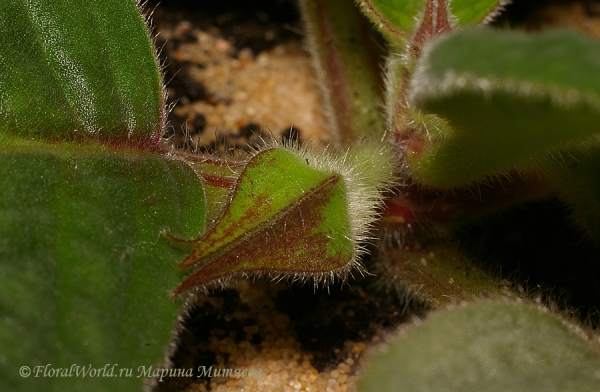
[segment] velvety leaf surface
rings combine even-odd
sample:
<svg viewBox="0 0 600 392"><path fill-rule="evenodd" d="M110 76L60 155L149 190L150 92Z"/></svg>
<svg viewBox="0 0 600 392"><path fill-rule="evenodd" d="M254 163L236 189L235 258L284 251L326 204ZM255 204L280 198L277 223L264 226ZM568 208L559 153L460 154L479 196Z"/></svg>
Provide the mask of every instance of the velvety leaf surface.
<svg viewBox="0 0 600 392"><path fill-rule="evenodd" d="M69 390L120 391L141 390L143 379L139 377L139 366L158 366L163 359L175 325L180 305L173 302L169 293L183 277L175 266L185 255L160 236L161 230L168 229L180 235L195 235L203 230L204 214L203 190L191 169L182 164L134 151L117 151L98 145L84 147L2 141L0 145L0 311L0 389L7 391ZM118 364L117 369L133 368L133 377L20 377L20 366L36 367L48 364L53 368L90 365L95 368Z"/></svg>
<svg viewBox="0 0 600 392"><path fill-rule="evenodd" d="M284 149L269 149L255 155L247 165L231 193L231 199L218 222L202 237L191 242L197 243L197 248L179 265L182 269L197 264L199 269L176 290L176 294L193 287L239 272L263 272L301 274L311 273L317 275L341 268L350 262L354 256L354 248L348 213L344 178L339 174L313 169L309 160Z"/></svg>
<svg viewBox="0 0 600 392"><path fill-rule="evenodd" d="M515 303L477 303L431 314L421 325L413 327L391 343L386 351L374 357L371 364L360 382L360 391L395 392L473 391L490 392L510 391L527 392L569 391L588 392L597 391L600 387L598 372L600 365L600 355L596 348L587 342L565 323L541 308Z"/></svg>
<svg viewBox="0 0 600 392"><path fill-rule="evenodd" d="M12 0L0 2L0 114L0 127L4 133L50 138L66 137L70 139L90 135L106 139L134 139L140 143L149 143L156 140L150 136L159 137L163 119L162 92L156 60L145 26L134 0L56 0L38 1Z"/></svg>
<svg viewBox="0 0 600 392"><path fill-rule="evenodd" d="M418 131L408 142L408 160L411 173L422 183L441 188L460 186L514 169L528 170L540 163L549 151L584 147L600 129L600 43L590 38L567 31L554 31L535 35L513 32L478 29L467 29L433 42L425 51L417 66L410 99L413 105L427 113L433 113L442 117L415 115Z"/></svg>

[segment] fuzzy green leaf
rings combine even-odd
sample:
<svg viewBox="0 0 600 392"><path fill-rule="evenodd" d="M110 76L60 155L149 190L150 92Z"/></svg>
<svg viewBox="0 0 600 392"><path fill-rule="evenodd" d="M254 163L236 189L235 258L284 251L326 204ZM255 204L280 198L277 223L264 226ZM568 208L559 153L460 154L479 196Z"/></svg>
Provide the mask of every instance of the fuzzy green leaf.
<svg viewBox="0 0 600 392"><path fill-rule="evenodd" d="M203 236L195 240L185 241L167 234L175 242L192 244L196 247L181 264L181 268L196 267L195 272L175 290L175 294L236 274L266 273L275 276L286 276L299 279L313 278L317 281L331 279L335 271L341 279L352 267L359 267L358 257L363 251L358 244L366 239L367 232L377 216L377 209L382 203L382 192L392 184L395 159L390 150L361 142L359 147L339 157L327 152L316 154L303 150L276 148L267 148L252 157L237 180L221 217Z"/></svg>
<svg viewBox="0 0 600 392"><path fill-rule="evenodd" d="M181 306L173 301L168 292L181 281L182 276L175 266L185 255L159 236L166 227L182 236L202 232L204 219L203 188L190 168L183 164L136 151L113 150L99 145L85 146L14 142L0 139L0 283L0 345L2 349L0 364L0 389L7 391L67 390L72 391L93 390L97 391L140 390L145 377L139 377L139 366L155 367L162 363ZM19 376L19 368L26 365L32 370L49 364L54 369L75 366L101 368L107 365L134 369L132 377L79 377Z"/></svg>
<svg viewBox="0 0 600 392"><path fill-rule="evenodd" d="M309 162L283 149L271 149L258 154L249 162L232 192L231 200L218 223L208 231L206 235L197 240L199 246L180 264L183 269L201 261L202 267L178 288L178 292L238 272L309 273L318 273L341 268L353 258L353 246L347 209L344 180L339 174L323 172L312 168Z"/></svg>
<svg viewBox="0 0 600 392"><path fill-rule="evenodd" d="M122 141L132 139L139 143L155 142L162 127L163 108L161 83L153 48L135 2L131 0L55 0L35 1L13 0L0 2L0 109L0 132L53 139L66 137L70 139L90 136Z"/></svg>
<svg viewBox="0 0 600 392"><path fill-rule="evenodd" d="M425 13L429 12L435 15L445 15L437 9L441 7L448 7L453 20L459 26L481 23L492 17L502 1L498 0L375 0L359 0L358 3L365 14L375 25L381 31L389 38L394 40L399 37L410 38L421 24L423 20L429 19ZM437 23L432 21L433 26Z"/></svg>
<svg viewBox="0 0 600 392"><path fill-rule="evenodd" d="M600 42L570 31L553 31L537 35L480 29L466 29L455 34L441 38L426 49L418 63L409 101L419 109L439 116L414 114L416 133L407 137L407 154L410 171L419 182L441 188L463 186L490 176L506 174L512 170L528 171L535 168L550 152L587 146L600 127Z"/></svg>
<svg viewBox="0 0 600 392"><path fill-rule="evenodd" d="M416 18L423 11L428 0L359 0L358 2L366 16L387 36L391 38L396 37L403 37L407 38L415 29L417 22Z"/></svg>
<svg viewBox="0 0 600 392"><path fill-rule="evenodd" d="M510 391L523 392L576 391L580 392L597 391L600 387L600 355L596 348L576 333L576 329L544 310L537 307L513 303L479 303L433 314L420 325L409 330L405 335L390 344L389 349L374 358L372 363L360 382L360 391L395 392L473 391L490 392Z"/></svg>

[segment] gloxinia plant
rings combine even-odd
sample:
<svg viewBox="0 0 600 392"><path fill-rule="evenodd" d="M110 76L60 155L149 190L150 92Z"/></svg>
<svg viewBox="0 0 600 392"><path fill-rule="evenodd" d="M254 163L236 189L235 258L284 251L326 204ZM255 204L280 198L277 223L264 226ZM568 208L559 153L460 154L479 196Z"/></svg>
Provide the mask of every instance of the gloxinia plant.
<svg viewBox="0 0 600 392"><path fill-rule="evenodd" d="M357 148L316 153L291 145L281 146L273 142L243 158L194 155L178 151L161 138L165 130L165 107L163 87L155 52L137 4L131 0L85 1L85 7L74 7L65 0L37 2L9 1L0 6L2 72L0 76L0 142L2 165L0 207L0 250L2 305L0 389L9 390L67 389L72 390L133 390L165 375L169 342L173 339L182 309L196 287L239 273L248 274L289 275L299 279L316 278L327 281L360 264L360 254L383 201L383 191L393 183L395 157L390 147L366 141Z"/></svg>
<svg viewBox="0 0 600 392"><path fill-rule="evenodd" d="M84 0L79 8L64 0L36 1L11 0L0 5L0 305L0 390L136 390L144 383L150 388L169 372L168 353L189 301L206 287L235 276L268 276L328 285L346 278L352 269L364 270L361 262L370 241L398 233L403 242L376 254L383 279L394 270L392 284L412 300L440 310L421 326L402 331L387 357L375 360L360 383L363 390L482 390L546 388L593 390L598 387L598 339L584 335L581 328L528 303L466 257L447 234L463 220L556 192L573 205L576 217L594 238L599 235L596 166L598 121L600 114L600 42L565 30L534 35L481 28L497 14L503 2L487 0L378 0L374 1L302 0L301 7L336 145L319 152L269 141L243 157L194 154L177 150L161 137L165 130L165 95L156 55L137 4L130 0ZM379 74L379 59L361 12L369 18L388 44L383 84ZM490 188L489 197L473 196L482 184ZM473 273L457 276L453 273L459 263Z"/></svg>

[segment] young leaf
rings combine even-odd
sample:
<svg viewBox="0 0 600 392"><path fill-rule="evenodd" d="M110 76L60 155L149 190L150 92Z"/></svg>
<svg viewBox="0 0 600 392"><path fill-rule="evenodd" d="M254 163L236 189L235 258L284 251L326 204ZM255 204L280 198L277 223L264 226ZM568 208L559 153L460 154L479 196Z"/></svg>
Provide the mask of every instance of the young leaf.
<svg viewBox="0 0 600 392"><path fill-rule="evenodd" d="M457 24L461 26L481 24L491 21L502 8L506 4L510 2L510 0L451 0L449 3L451 14L457 19Z"/></svg>
<svg viewBox="0 0 600 392"><path fill-rule="evenodd" d="M408 39L414 30L418 15L425 9L425 5L429 0L411 0L407 1L399 0L359 0L358 2L364 13L384 35L392 40L400 38Z"/></svg>
<svg viewBox="0 0 600 392"><path fill-rule="evenodd" d="M369 17L378 29L392 41L396 41L400 38L409 39L422 24L422 20L428 19L427 13L438 15L448 13L456 26L479 24L487 21L492 18L505 1L497 0L381 0L359 0L358 2L365 15ZM446 8L450 11L439 12L439 8Z"/></svg>
<svg viewBox="0 0 600 392"><path fill-rule="evenodd" d="M537 35L527 35L523 33L477 29L466 29L455 34L443 37L429 46L420 58L412 84L410 101L415 107L433 115L414 114L414 133L405 135L407 161L410 172L418 182L439 188L459 187L516 169L524 171L537 170L537 166L550 152L585 147L600 129L600 42L569 31L553 31Z"/></svg>
<svg viewBox="0 0 600 392"><path fill-rule="evenodd" d="M129 139L136 144L157 143L164 120L161 83L153 48L135 2L130 0L82 0L74 1L58 0L36 1L15 0L0 2L0 127L2 133L51 139L92 137L123 142Z"/></svg>
<svg viewBox="0 0 600 392"><path fill-rule="evenodd" d="M382 193L393 183L394 156L390 150L363 143L339 158L330 152L314 154L306 150L291 150L271 147L259 152L250 159L231 192L228 203L217 223L198 239L185 242L169 235L176 242L194 243L196 247L180 265L181 268L196 267L196 271L174 291L175 295L195 287L236 274L265 273L275 276L288 276L302 280L312 276L317 282L334 278L334 271L343 278L352 267L360 267L358 256L365 251L359 244L368 238L368 231L377 216L377 208L382 204Z"/></svg>
<svg viewBox="0 0 600 392"><path fill-rule="evenodd" d="M583 338L581 331L552 315L545 309L524 304L483 302L434 313L425 320L422 325L413 327L390 345L388 350L375 357L359 384L359 391L391 392L476 391L488 392L495 391L543 392L552 391L597 391L600 384L598 373L600 366L600 357L598 349Z"/></svg>

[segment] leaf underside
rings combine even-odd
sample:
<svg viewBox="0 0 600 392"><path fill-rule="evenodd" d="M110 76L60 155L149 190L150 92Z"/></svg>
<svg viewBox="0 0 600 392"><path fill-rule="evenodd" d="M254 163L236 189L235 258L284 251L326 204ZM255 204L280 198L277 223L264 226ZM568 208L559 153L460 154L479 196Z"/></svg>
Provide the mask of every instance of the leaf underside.
<svg viewBox="0 0 600 392"><path fill-rule="evenodd" d="M434 120L409 152L410 171L420 183L441 188L464 186L492 175L504 174L511 170L535 170L548 156L548 152L586 148L595 134L600 130L600 83L600 42L568 31L555 31L537 35L479 29L466 29L432 44L425 52L417 65L410 100L415 107L443 118L448 123L437 126Z"/></svg>

